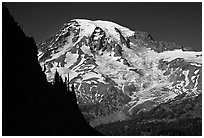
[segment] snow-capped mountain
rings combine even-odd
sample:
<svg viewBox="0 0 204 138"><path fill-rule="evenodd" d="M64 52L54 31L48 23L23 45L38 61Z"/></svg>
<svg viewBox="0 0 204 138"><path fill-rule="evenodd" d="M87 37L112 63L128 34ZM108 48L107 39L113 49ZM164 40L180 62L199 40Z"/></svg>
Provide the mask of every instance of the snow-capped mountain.
<svg viewBox="0 0 204 138"><path fill-rule="evenodd" d="M188 51L184 48L173 43L162 42L158 42L153 39L150 34L138 31L133 31L127 28L112 22L99 20L95 21L80 19L74 19L64 25L62 29L52 37L42 43L38 44L39 53L38 57L40 64L46 75L49 82L53 81L55 72L58 71L64 80L69 75L70 82L75 84L77 99L81 110L91 123L95 124L103 122L123 120L141 112L146 112L162 103L172 100L182 94L186 94L181 99L191 98L201 94L202 84L202 52Z"/></svg>

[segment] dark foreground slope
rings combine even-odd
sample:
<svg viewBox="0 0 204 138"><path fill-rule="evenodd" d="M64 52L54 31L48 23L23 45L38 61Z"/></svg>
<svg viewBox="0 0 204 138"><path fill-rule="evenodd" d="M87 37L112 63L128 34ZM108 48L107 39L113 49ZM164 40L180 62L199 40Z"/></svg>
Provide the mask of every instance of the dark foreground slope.
<svg viewBox="0 0 204 138"><path fill-rule="evenodd" d="M52 85L48 83L44 74L42 71L37 59L37 48L33 38L27 37L9 13L7 8L3 6L2 13L2 19L3 43L2 41L3 49L2 47L3 55L3 80L2 103L2 134L7 136L16 135L21 135L19 136L28 135L101 135L87 124L84 120L84 118L78 107L74 91L74 87L72 87L72 91L67 91L67 85L64 85L57 72L55 78L55 83L56 84Z"/></svg>

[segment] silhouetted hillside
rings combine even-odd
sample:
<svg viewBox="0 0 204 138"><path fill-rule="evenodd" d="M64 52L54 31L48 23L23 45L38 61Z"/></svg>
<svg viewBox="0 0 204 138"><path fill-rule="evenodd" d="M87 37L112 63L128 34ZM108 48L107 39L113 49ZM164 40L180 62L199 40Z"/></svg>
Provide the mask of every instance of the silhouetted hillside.
<svg viewBox="0 0 204 138"><path fill-rule="evenodd" d="M80 111L76 101L76 96L74 90L74 86L72 86L72 91L67 91L71 88L67 88L69 80L65 83L63 83L61 78L57 72L56 72L54 85L47 82L45 75L42 71L37 59L37 48L33 38L31 37L27 37L9 13L7 8L3 5L2 12L2 36L3 69L3 73L2 110L2 134L5 135L71 135L101 135L86 123L82 114Z"/></svg>

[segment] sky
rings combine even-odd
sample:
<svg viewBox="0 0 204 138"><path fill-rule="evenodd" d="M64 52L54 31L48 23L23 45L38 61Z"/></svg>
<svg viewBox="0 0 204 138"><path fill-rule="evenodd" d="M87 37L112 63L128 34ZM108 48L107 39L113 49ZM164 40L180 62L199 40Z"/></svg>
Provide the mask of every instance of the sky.
<svg viewBox="0 0 204 138"><path fill-rule="evenodd" d="M30 36L33 36L37 43L42 42L53 35L62 28L63 24L73 19L77 19L104 20L111 21L121 25L127 27L132 30L135 30L147 32L157 41L162 41L173 42L181 46L187 47L191 47L196 50L202 50L202 2L165 2L161 3L157 2L150 3L150 2L124 2L102 3L98 2L94 3L88 2L83 3L81 2L72 3L70 2L43 2L45 3L30 2L24 3L20 2L14 3L8 2L6 5L14 18L22 27L25 33Z"/></svg>

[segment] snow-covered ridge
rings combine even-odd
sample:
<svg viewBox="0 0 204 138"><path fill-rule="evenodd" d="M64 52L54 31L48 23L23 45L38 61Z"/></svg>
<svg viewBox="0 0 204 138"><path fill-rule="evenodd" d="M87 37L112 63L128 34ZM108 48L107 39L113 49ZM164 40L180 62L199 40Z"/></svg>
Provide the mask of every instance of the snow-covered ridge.
<svg viewBox="0 0 204 138"><path fill-rule="evenodd" d="M202 56L199 55L202 55L202 52L186 51L179 50L175 50L173 51L165 51L161 53L157 54L159 55L163 58L165 59L163 60L169 61L173 60L177 58L182 58L186 60L187 61L195 62L201 64L202 64Z"/></svg>
<svg viewBox="0 0 204 138"><path fill-rule="evenodd" d="M118 40L120 40L120 37L118 33L115 29L115 28L119 29L124 37L126 37L133 36L135 32L127 28L117 24L109 21L105 21L99 20L93 21L85 19L74 19L70 21L76 21L80 26L80 32L81 36L82 34L86 36L90 36L93 32L96 27L99 27L103 29L103 31L105 31L107 36L113 37Z"/></svg>

